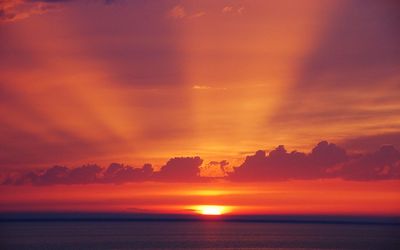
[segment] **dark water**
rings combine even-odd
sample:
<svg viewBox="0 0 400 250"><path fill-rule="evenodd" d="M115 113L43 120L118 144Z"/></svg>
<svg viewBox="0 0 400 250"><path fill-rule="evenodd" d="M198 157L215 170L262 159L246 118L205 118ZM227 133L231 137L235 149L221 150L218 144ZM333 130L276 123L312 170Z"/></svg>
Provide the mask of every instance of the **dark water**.
<svg viewBox="0 0 400 250"><path fill-rule="evenodd" d="M7 249L400 249L400 227L392 225L363 225L341 224L305 224L271 223L231 222L212 221L172 222L137 222L133 221L119 222L78 222L74 221L60 222L0 222L0 249Z"/></svg>

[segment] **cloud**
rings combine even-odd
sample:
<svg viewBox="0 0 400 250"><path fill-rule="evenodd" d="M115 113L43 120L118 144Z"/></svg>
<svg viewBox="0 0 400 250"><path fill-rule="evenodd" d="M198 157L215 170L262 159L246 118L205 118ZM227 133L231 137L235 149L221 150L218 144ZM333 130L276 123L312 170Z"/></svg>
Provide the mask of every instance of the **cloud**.
<svg viewBox="0 0 400 250"><path fill-rule="evenodd" d="M202 85L194 85L192 88L196 90L204 90L211 89L211 87L210 86Z"/></svg>
<svg viewBox="0 0 400 250"><path fill-rule="evenodd" d="M206 15L206 12L202 11L192 12L190 14L190 10L189 13L184 6L180 5L176 5L169 10L167 14L167 17L174 19L179 19L190 18L188 19L198 18L202 17Z"/></svg>
<svg viewBox="0 0 400 250"><path fill-rule="evenodd" d="M30 184L40 186L44 185L69 184L90 184L98 182L98 176L101 172L102 168L97 165L85 165L75 168L71 169L64 166L54 166L43 171L33 172L29 172L13 178L7 178L2 184L12 184L17 185Z"/></svg>
<svg viewBox="0 0 400 250"><path fill-rule="evenodd" d="M289 153L282 145L273 150L267 155L265 151L259 150L253 155L247 157L242 165L229 174L228 178L234 181L282 181L296 179L312 179L339 178L349 180L365 181L370 180L400 179L400 153L392 146L383 146L376 152L371 154L355 155L350 155L343 149L334 144L322 141L308 154L295 151Z"/></svg>
<svg viewBox="0 0 400 250"><path fill-rule="evenodd" d="M373 153L367 154L360 157L351 161L347 162L338 170L334 174L339 177L343 179L349 180L368 181L377 180L396 179L400 179L400 152L391 145L383 145L380 149Z"/></svg>
<svg viewBox="0 0 400 250"><path fill-rule="evenodd" d="M222 8L222 13L225 14L242 15L244 12L244 7L242 6L237 7L228 5Z"/></svg>
<svg viewBox="0 0 400 250"><path fill-rule="evenodd" d="M68 179L67 177L68 184L88 184L96 182L98 178L97 175L101 173L102 169L102 168L97 165L86 165L70 170L69 172Z"/></svg>
<svg viewBox="0 0 400 250"><path fill-rule="evenodd" d="M225 6L224 8L223 6L222 12L225 13L229 13L233 11L233 7L231 6Z"/></svg>
<svg viewBox="0 0 400 250"><path fill-rule="evenodd" d="M119 184L133 182L144 182L148 181L159 182L186 182L190 183L201 182L207 182L214 177L235 182L258 182L336 178L355 181L400 180L400 152L392 145L381 146L376 152L361 154L349 154L342 148L326 141L321 141L309 153L305 153L296 151L288 152L282 144L267 154L264 150L257 150L254 155L247 156L242 164L232 170L226 160L220 161L211 161L202 167L203 160L199 157L180 157L172 158L158 171L154 171L150 164L146 164L139 168L112 162L106 169L94 164L85 165L75 168L70 168L57 165L41 171L30 171L18 174L11 173L3 177L1 185L33 185L37 186L50 185L94 184L99 183Z"/></svg>
<svg viewBox="0 0 400 250"><path fill-rule="evenodd" d="M229 165L229 162L225 160L221 160L223 161L211 161L210 160L209 165L216 166L220 166L218 167L222 168L226 166Z"/></svg>
<svg viewBox="0 0 400 250"><path fill-rule="evenodd" d="M65 2L63 1L40 1L38 0L34 1L22 0L5 0L0 2L0 22L12 22L18 20L27 18L33 15L43 14L50 11L56 10L60 8L59 2Z"/></svg>
<svg viewBox="0 0 400 250"><path fill-rule="evenodd" d="M168 13L168 17L175 19L181 19L187 16L187 14L185 8L181 5L175 5Z"/></svg>
<svg viewBox="0 0 400 250"><path fill-rule="evenodd" d="M193 85L192 88L194 90L227 90L227 88L225 87L213 87L205 85Z"/></svg>
<svg viewBox="0 0 400 250"><path fill-rule="evenodd" d="M226 176L228 171L229 171L228 164L229 166L229 162L225 160L221 160L223 161L211 161L208 163L201 166L201 176L206 177L222 177Z"/></svg>
<svg viewBox="0 0 400 250"><path fill-rule="evenodd" d="M125 166L121 164L116 163L112 163L104 172L101 182L110 183L114 183L118 184L128 182L133 182L150 180L153 174L153 169L150 164L146 164L141 168L134 168L130 166Z"/></svg>
<svg viewBox="0 0 400 250"><path fill-rule="evenodd" d="M60 10L62 7L61 3L66 2L72 2L75 0L2 0L0 3L0 22L11 22L28 18L34 15L38 15L46 13L52 11L56 10ZM117 0L99 0L98 2L104 3L105 5L109 5L114 4Z"/></svg>
<svg viewBox="0 0 400 250"><path fill-rule="evenodd" d="M154 174L155 180L171 182L189 182L194 181L196 182L200 180L200 167L203 161L200 157L182 157L178 158L174 158L169 160L166 165L162 166L160 171Z"/></svg>
<svg viewBox="0 0 400 250"><path fill-rule="evenodd" d="M85 165L75 168L70 168L63 166L54 166L42 171L30 171L26 173L18 174L10 174L3 178L2 185L33 185L37 186L50 185L54 185L89 184L102 183L119 184L131 182L157 181L162 182L198 182L203 179L199 176L200 171L200 167L203 161L200 157L177 157L169 160L158 172L154 172L151 164L145 164L140 168L136 168L117 163L110 164L106 169L94 164Z"/></svg>

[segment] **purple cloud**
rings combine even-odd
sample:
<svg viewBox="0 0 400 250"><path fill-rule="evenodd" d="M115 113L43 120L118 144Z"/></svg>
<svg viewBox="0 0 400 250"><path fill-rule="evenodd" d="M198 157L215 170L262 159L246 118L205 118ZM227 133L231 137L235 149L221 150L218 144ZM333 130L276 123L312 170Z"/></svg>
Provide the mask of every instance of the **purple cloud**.
<svg viewBox="0 0 400 250"><path fill-rule="evenodd" d="M278 147L267 155L265 151L258 151L253 155L247 157L242 165L229 174L229 179L236 181L280 181L294 179L310 179L339 178L349 180L363 181L393 179L400 179L400 152L396 150L393 146L383 146L376 152L371 154L357 155L349 156L345 150L339 147L334 144L322 141L308 154L295 151L288 153L283 145Z"/></svg>
<svg viewBox="0 0 400 250"><path fill-rule="evenodd" d="M349 180L368 181L377 180L396 179L400 179L400 152L391 145L382 146L378 151L372 153L363 155L355 159L345 163L335 174L339 177Z"/></svg>
<svg viewBox="0 0 400 250"><path fill-rule="evenodd" d="M337 178L355 181L400 180L400 153L394 146L388 145L382 146L377 152L361 154L349 154L342 148L332 143L321 141L308 153L294 151L288 152L282 144L268 153L262 150L257 151L254 155L247 156L241 165L234 168L232 172L226 172L224 167L230 163L226 161L212 161L205 165L209 167L214 167L224 171L226 176L218 176L218 179L224 178L230 181L245 182L276 181L307 179L316 179ZM17 175L13 174L3 177L2 185L53 185L62 184L66 185L77 184L109 183L116 184L151 181L162 182L209 182L211 177L200 175L200 168L203 162L202 158L197 157L178 157L170 159L159 171L154 171L150 164L145 164L141 168L137 168L117 163L110 164L106 169L94 164L81 166L76 168L70 168L63 166L54 166L42 171L31 171Z"/></svg>
<svg viewBox="0 0 400 250"><path fill-rule="evenodd" d="M203 161L200 157L181 157L179 158L175 158L171 159L163 166L159 172L155 173L155 180L161 181L174 182L189 182L198 181L202 178L199 176L200 172L200 167Z"/></svg>
<svg viewBox="0 0 400 250"><path fill-rule="evenodd" d="M141 168L134 168L130 166L126 166L117 163L113 163L105 170L100 182L111 183L116 183L116 184L128 182L133 182L150 180L153 174L153 169L150 164L146 164Z"/></svg>

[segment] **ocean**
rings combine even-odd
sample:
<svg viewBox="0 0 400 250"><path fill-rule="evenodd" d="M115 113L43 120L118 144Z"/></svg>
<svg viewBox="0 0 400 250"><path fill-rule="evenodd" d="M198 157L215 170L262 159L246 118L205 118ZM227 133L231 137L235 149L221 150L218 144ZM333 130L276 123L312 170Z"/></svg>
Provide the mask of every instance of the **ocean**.
<svg viewBox="0 0 400 250"><path fill-rule="evenodd" d="M11 249L119 249L233 249L400 249L400 226L396 225L362 224L306 223L231 222L227 221L49 221L43 222L35 221L19 222L0 222L0 248L4 250Z"/></svg>

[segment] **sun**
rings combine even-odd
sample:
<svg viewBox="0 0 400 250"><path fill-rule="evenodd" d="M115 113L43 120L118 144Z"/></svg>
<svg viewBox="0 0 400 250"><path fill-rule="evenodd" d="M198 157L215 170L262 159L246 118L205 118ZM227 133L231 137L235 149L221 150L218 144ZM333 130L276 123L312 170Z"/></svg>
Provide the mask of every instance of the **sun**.
<svg viewBox="0 0 400 250"><path fill-rule="evenodd" d="M194 209L197 213L204 215L221 215L226 213L228 209L227 208L226 206L216 205L201 205L194 207Z"/></svg>

